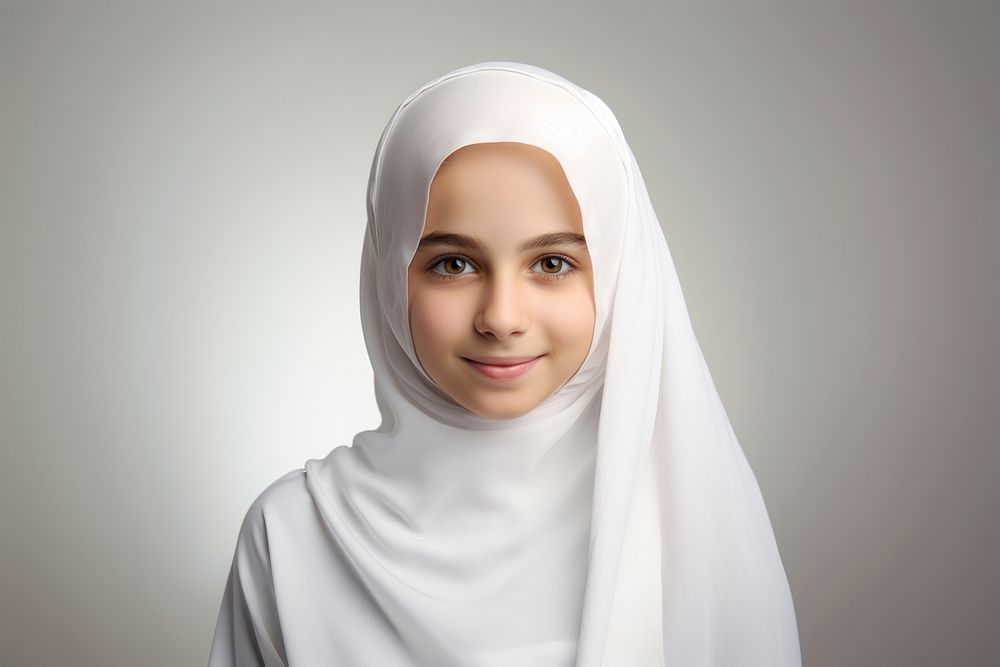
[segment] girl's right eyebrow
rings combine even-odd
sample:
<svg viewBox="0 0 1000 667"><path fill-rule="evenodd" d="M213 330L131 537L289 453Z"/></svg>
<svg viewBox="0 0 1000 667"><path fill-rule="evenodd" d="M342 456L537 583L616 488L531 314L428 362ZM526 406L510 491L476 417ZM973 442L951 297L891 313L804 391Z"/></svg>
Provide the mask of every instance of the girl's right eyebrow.
<svg viewBox="0 0 1000 667"><path fill-rule="evenodd" d="M457 233L445 232L433 232L424 236L420 241L418 245L418 250L433 246L445 246L462 248L480 251L484 249L485 244L475 237Z"/></svg>
<svg viewBox="0 0 1000 667"><path fill-rule="evenodd" d="M574 246L582 248L588 247L584 235L571 232L553 232L534 237L522 242L518 247L519 253L534 249L556 246ZM457 233L445 232L433 232L421 238L417 250L435 246L447 246L482 251L485 245L482 241L475 237Z"/></svg>

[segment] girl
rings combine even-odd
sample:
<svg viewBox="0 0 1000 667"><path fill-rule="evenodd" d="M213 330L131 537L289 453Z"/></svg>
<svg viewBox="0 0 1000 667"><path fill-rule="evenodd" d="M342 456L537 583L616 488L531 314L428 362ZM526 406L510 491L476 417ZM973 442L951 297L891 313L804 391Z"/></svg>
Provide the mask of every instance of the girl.
<svg viewBox="0 0 1000 667"><path fill-rule="evenodd" d="M504 666L801 665L792 598L759 488L729 422L693 332L672 260L634 157L612 112L599 98L550 71L516 62L486 62L451 71L418 89L398 106L376 149L369 180L367 229L362 256L361 315L383 424L275 481L253 502L242 525L212 645L209 665L351 665Z"/></svg>

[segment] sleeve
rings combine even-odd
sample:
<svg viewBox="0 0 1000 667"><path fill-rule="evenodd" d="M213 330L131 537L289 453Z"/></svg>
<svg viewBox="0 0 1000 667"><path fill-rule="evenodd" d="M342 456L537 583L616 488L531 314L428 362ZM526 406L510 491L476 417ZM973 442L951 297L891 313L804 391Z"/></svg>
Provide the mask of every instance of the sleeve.
<svg viewBox="0 0 1000 667"><path fill-rule="evenodd" d="M268 546L265 516L260 497L250 507L242 524L223 596L207 667L287 667L287 663L275 597Z"/></svg>

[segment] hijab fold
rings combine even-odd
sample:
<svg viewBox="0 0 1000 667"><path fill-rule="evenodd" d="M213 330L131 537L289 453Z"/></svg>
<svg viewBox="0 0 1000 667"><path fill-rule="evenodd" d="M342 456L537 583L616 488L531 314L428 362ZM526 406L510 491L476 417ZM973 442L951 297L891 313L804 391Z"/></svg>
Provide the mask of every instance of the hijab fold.
<svg viewBox="0 0 1000 667"><path fill-rule="evenodd" d="M210 665L251 664L282 665L432 665L436 667L688 665L801 665L793 602L761 492L729 422L691 325L678 276L634 156L612 111L596 96L546 69L514 62L485 62L454 70L422 86L400 103L378 141L369 180L361 281L361 317L383 423L276 481L257 498L244 520L214 639ZM579 371L529 413L510 420L490 420L471 413L444 393L419 365L409 332L406 275L423 229L431 181L443 159L463 145L499 141L532 144L557 157L579 202L593 267L596 321L590 350Z"/></svg>

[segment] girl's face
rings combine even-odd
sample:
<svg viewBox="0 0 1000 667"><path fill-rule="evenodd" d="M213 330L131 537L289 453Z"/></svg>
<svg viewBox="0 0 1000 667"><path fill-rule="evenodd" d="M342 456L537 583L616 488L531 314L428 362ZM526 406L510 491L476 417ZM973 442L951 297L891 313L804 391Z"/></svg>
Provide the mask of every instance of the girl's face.
<svg viewBox="0 0 1000 667"><path fill-rule="evenodd" d="M454 152L437 171L431 185L424 234L408 269L409 324L415 351L424 370L454 400L481 417L509 420L529 412L578 371L589 352L595 325L592 263L584 238L580 208L558 160L545 150L525 144L505 142L467 145Z"/></svg>

